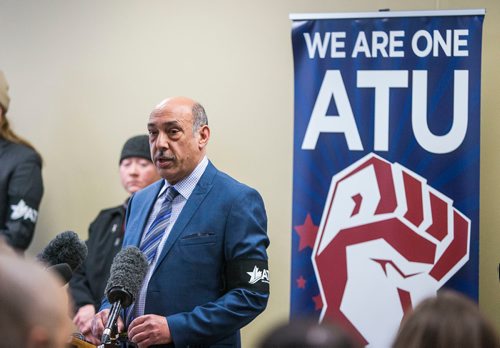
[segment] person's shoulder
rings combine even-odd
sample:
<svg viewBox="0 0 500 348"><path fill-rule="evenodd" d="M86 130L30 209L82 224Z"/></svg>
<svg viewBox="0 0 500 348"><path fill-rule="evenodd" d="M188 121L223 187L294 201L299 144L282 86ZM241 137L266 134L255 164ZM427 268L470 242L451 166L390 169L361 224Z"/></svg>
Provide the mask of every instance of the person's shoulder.
<svg viewBox="0 0 500 348"><path fill-rule="evenodd" d="M125 210L124 205L122 204L117 206L102 209L99 213L98 216L105 216L118 214L122 214Z"/></svg>
<svg viewBox="0 0 500 348"><path fill-rule="evenodd" d="M248 192L254 193L258 193L256 189L238 180L226 173L217 169L214 178L214 184L221 187L225 192L227 194L233 194L250 193Z"/></svg>
<svg viewBox="0 0 500 348"><path fill-rule="evenodd" d="M124 216L125 212L125 209L123 205L107 208L105 208L99 211L99 212L92 222L91 225L98 225L113 220L115 217L120 216Z"/></svg>
<svg viewBox="0 0 500 348"><path fill-rule="evenodd" d="M158 193L161 187L164 183L164 179L159 179L159 180L145 187L138 191L133 194L133 200L135 201L149 198L152 196L156 196Z"/></svg>
<svg viewBox="0 0 500 348"><path fill-rule="evenodd" d="M19 162L31 161L35 162L41 166L41 158L39 154L32 148L26 145L12 142L8 141L10 142L6 142L5 150L10 156L14 161Z"/></svg>

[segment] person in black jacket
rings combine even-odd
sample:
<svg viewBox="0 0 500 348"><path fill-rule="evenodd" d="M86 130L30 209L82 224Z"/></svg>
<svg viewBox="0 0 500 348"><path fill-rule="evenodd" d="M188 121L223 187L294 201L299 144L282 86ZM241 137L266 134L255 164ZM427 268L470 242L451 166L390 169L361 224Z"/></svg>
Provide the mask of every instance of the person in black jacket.
<svg viewBox="0 0 500 348"><path fill-rule="evenodd" d="M121 248L124 228L124 218L128 200L124 203L115 207L102 210L90 225L89 230L89 236L87 241L88 255L82 266L77 269L69 283L69 289L75 305L76 312L73 321L77 328L89 341L93 341L90 330L92 320L96 311L100 306L109 275L110 268L114 257ZM151 160L149 149L148 135L140 135L128 139L124 145L120 157L119 166L121 182L125 190L131 194L160 179L159 175Z"/></svg>
<svg viewBox="0 0 500 348"><path fill-rule="evenodd" d="M32 240L38 216L38 210L43 194L43 183L41 171L42 160L39 154L30 143L16 135L11 129L6 115L9 107L10 99L8 93L8 84L2 71L0 71L0 188L0 236L15 250L21 254L28 248Z"/></svg>

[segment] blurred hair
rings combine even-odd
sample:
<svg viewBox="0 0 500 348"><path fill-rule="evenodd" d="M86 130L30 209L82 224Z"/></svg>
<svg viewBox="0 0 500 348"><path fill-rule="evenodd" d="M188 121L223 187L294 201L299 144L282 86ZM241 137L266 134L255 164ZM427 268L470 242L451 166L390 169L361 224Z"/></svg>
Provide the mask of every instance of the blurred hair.
<svg viewBox="0 0 500 348"><path fill-rule="evenodd" d="M499 348L500 344L498 336L493 327L481 313L476 303L455 291L445 290L438 293L436 297L426 299L416 306L413 311L407 314L403 319L398 333L392 347L397 348L418 348L422 347L431 348Z"/></svg>
<svg viewBox="0 0 500 348"><path fill-rule="evenodd" d="M199 130L202 126L207 125L208 125L208 119L204 108L201 104L197 103L195 103L192 108L193 122L193 132L195 132Z"/></svg>
<svg viewBox="0 0 500 348"><path fill-rule="evenodd" d="M0 235L0 255L4 255L3 254L7 255L16 256L17 255L15 251L7 242L4 236Z"/></svg>
<svg viewBox="0 0 500 348"><path fill-rule="evenodd" d="M260 348L282 347L285 348L302 348L306 347L317 348L356 348L361 347L357 342L339 327L331 323L327 322L318 323L317 319L307 318L293 319L288 322L279 324L274 327L262 338L258 346Z"/></svg>
<svg viewBox="0 0 500 348"><path fill-rule="evenodd" d="M58 347L54 341L64 321L70 319L65 317L66 313L61 310L67 309L67 300L61 284L57 278L34 261L3 253L0 257L0 305L0 348L27 347L30 339L30 334L34 328L38 328L46 333L48 341L47 347Z"/></svg>

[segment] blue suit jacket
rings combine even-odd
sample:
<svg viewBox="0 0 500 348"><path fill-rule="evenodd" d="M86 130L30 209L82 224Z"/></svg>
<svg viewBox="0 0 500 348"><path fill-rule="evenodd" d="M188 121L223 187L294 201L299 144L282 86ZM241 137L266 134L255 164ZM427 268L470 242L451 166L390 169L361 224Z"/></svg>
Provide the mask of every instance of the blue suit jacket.
<svg viewBox="0 0 500 348"><path fill-rule="evenodd" d="M239 329L247 324L265 309L270 294L243 287L226 289L227 280L225 271L227 263L236 260L256 260L267 261L266 249L270 243L267 234L267 219L263 201L258 192L218 171L210 162L184 207L173 227L162 250L148 286L144 313L166 316L175 347L194 346L240 346ZM127 212L126 229L123 246L139 245L148 217L164 181L160 180L135 194L130 200ZM241 272L241 277L250 277L250 273L245 274L246 269Z"/></svg>

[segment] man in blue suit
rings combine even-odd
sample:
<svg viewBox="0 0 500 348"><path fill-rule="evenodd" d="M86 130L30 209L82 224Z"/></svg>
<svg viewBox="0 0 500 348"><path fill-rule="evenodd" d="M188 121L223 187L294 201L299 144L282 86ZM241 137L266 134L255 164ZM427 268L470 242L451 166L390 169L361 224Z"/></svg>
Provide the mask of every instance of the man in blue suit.
<svg viewBox="0 0 500 348"><path fill-rule="evenodd" d="M143 282L141 292L126 317L129 339L141 348L156 345L163 347L195 347L240 346L239 329L246 325L265 309L269 295L269 275L266 250L269 244L266 213L262 199L257 191L237 181L216 169L206 156L206 149L210 136L206 112L199 103L183 96L163 100L149 116L148 128L152 159L163 179L136 193L130 200L127 211L126 228L123 246L133 245L139 247L150 261L149 271ZM104 309L95 316L92 333L100 338L110 309Z"/></svg>

